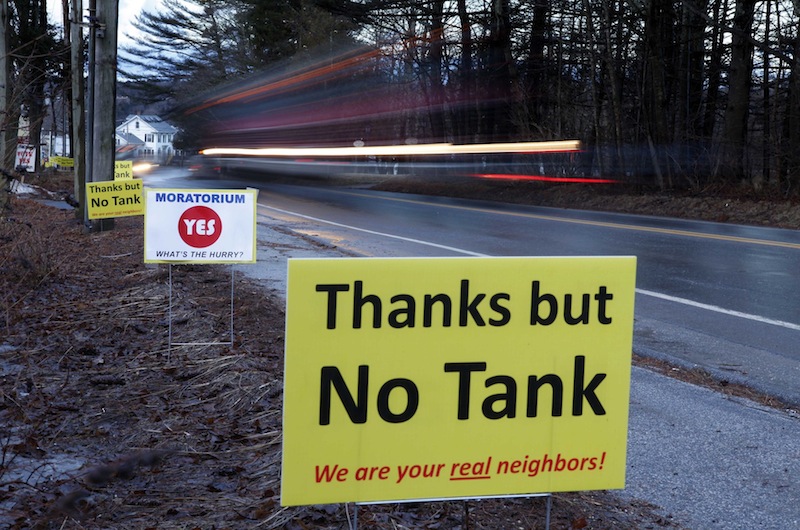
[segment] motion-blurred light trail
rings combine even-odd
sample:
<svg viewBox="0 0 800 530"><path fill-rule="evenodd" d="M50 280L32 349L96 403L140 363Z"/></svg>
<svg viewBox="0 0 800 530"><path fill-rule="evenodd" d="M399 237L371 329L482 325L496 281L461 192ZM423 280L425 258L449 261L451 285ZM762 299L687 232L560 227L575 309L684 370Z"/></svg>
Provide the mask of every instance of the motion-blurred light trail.
<svg viewBox="0 0 800 530"><path fill-rule="evenodd" d="M580 140L564 140L560 141L472 144L457 145L446 143L407 145L364 146L342 147L308 148L212 148L203 150L202 154L209 156L253 156L257 157L328 158L367 156L445 155L458 154L549 153L578 152L581 148Z"/></svg>
<svg viewBox="0 0 800 530"><path fill-rule="evenodd" d="M337 75L344 75L348 72L363 65L366 61L381 56L381 49L375 49L353 56L346 57L321 66L314 66L307 70L302 70L287 77L265 82L253 87L238 90L230 94L210 98L201 104L187 110L187 115L215 106L260 97L273 96L280 93L296 89L301 86L308 85L314 82L320 83L334 79Z"/></svg>

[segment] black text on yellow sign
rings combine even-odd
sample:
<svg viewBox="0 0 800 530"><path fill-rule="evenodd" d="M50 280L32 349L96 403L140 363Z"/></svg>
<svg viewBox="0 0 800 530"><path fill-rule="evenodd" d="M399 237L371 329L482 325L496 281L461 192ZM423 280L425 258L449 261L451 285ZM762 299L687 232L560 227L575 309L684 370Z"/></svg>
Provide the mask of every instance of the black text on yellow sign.
<svg viewBox="0 0 800 530"><path fill-rule="evenodd" d="M115 161L114 176L115 180L129 180L134 178L133 171L133 161Z"/></svg>
<svg viewBox="0 0 800 530"><path fill-rule="evenodd" d="M97 219L144 215L144 205L142 195L143 183L139 178L121 181L105 181L86 184L88 219Z"/></svg>
<svg viewBox="0 0 800 530"><path fill-rule="evenodd" d="M284 419L283 504L447 498L624 487L624 481L636 258L494 258L395 260L291 260L289 268Z"/></svg>
<svg viewBox="0 0 800 530"><path fill-rule="evenodd" d="M426 294L420 301L405 292L391 297L391 305L376 295L365 293L362 280L354 282L350 307L354 313L342 315L346 324L357 330L364 326L396 328L433 327L504 326L510 324L511 314L508 304L512 295L506 292L496 293L470 292L470 280L460 280L458 296L455 300L445 293ZM525 387L525 381L517 381L507 375L486 376L488 364L484 362L453 362L444 364L443 372L457 374L457 419L469 419L471 409L477 409L487 418L515 417L518 407L517 389ZM569 325L587 325L594 321L598 325L610 325L613 321L607 314L607 304L613 297L604 285L599 286L596 293L580 293L577 301L574 294L566 294L562 302L552 294L541 291L541 282L535 279L531 284L530 326L549 326L561 317ZM356 388L351 389L336 366L322 367L321 374L320 426L329 424L332 397L339 400L352 423L367 423L368 400L356 400L351 396L366 396L369 388L369 365L360 365L358 369ZM402 411L390 411L387 400L378 400L376 407L379 417L384 421L399 423L413 419L419 404L419 388L411 379L395 378L381 385L378 394L390 395L395 390L405 393L406 405ZM585 356L576 356L573 378L575 386L572 396L572 415L582 416L584 399L595 414L605 414L605 409L594 391L607 374L597 373L585 386ZM538 393L543 385L551 386L554 395L552 407L552 416L561 416L564 402L564 386L561 377L554 373L541 376L528 375L527 397L526 416L537 417ZM495 378L509 383L515 390L507 395L490 397L479 406L471 406L471 381L482 378L488 380ZM337 309L344 305L339 301L350 293L352 286L345 284L318 284L315 289L326 294L326 320L328 329L336 329L339 318ZM504 400L504 406L498 409L493 405ZM434 325L433 312L437 313L438 321ZM371 313L371 318L364 322L366 313Z"/></svg>

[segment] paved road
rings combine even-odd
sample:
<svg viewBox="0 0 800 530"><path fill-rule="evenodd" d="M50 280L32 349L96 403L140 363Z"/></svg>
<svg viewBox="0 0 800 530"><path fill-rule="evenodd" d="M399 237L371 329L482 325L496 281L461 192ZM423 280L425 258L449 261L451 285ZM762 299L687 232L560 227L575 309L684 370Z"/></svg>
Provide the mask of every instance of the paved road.
<svg viewBox="0 0 800 530"><path fill-rule="evenodd" d="M315 234L360 256L512 256L636 255L638 263L634 351L705 369L721 378L746 384L800 406L800 296L800 232L664 219L505 205L352 190L267 186L261 193L262 212L286 220L295 220L303 233Z"/></svg>
<svg viewBox="0 0 800 530"><path fill-rule="evenodd" d="M649 219L646 229L629 229L630 218L565 211L568 221L550 211L515 208L501 212L487 211L487 205L439 199L432 205L411 196L387 196L382 200L364 200L366 193L353 190L293 191L284 187L269 187L260 194L259 263L240 269L261 279L281 297L285 292L286 259L290 257L365 256L534 255L633 254L640 258L634 350L708 368L732 379L740 379L800 403L798 370L800 307L796 296L800 289L796 275L800 235L793 231L766 231L708 223L675 227L671 220ZM746 400L733 399L635 367L632 379L627 487L619 494L649 501L687 528L707 529L800 528L800 419L795 411L766 409ZM405 226L409 218L418 220L426 229ZM689 258L702 264L697 270L688 270ZM568 236L558 231L565 225L573 228ZM454 229L464 230L470 237L453 235ZM528 230L523 239L515 230ZM525 226L514 229L514 220Z"/></svg>

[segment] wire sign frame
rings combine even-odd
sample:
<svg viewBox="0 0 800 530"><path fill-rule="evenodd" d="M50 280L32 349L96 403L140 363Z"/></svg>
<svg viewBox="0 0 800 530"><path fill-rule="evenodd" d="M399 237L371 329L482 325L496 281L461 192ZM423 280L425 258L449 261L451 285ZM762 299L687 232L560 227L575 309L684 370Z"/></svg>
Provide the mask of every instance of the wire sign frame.
<svg viewBox="0 0 800 530"><path fill-rule="evenodd" d="M235 272L233 263L229 266L230 270L230 290L229 341L191 342L173 342L173 276L172 272L173 268L173 264L169 263L169 279L168 283L169 289L168 326L168 356L171 356L172 347L177 346L202 346L225 345L232 346L234 343L234 286Z"/></svg>

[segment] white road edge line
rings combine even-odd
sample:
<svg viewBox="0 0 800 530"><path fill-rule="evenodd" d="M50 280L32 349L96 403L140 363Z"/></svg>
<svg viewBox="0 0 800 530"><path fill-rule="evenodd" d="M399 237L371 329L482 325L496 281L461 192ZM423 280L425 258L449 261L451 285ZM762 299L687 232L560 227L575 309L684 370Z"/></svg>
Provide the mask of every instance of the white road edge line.
<svg viewBox="0 0 800 530"><path fill-rule="evenodd" d="M686 299L637 288L636 292L640 294L707 310L719 313L786 328L791 330L800 331L800 325L741 312L727 309Z"/></svg>
<svg viewBox="0 0 800 530"><path fill-rule="evenodd" d="M348 229L380 236L428 246L477 257L489 257L488 255L448 246L425 241L366 229L322 219L286 210L264 205L259 205L259 207L314 221L321 223Z"/></svg>
<svg viewBox="0 0 800 530"><path fill-rule="evenodd" d="M749 320L777 326L796 331L800 331L800 325L727 309L686 299L637 288L636 293L698 308ZM321 223L380 236L428 246L477 257L491 257L490 255L438 244L430 242L371 230L326 220L294 212L260 204L259 207L271 210Z"/></svg>

